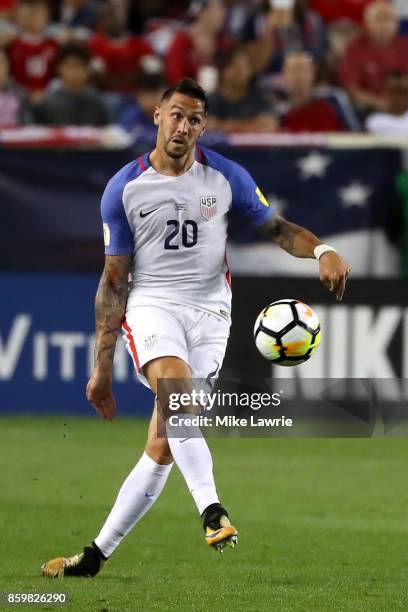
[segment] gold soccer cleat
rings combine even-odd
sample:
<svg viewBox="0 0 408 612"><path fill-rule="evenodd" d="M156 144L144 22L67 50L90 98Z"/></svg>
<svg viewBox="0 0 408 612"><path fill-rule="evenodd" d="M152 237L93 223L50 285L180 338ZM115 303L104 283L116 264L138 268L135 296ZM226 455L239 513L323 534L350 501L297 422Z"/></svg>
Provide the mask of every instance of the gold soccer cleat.
<svg viewBox="0 0 408 612"><path fill-rule="evenodd" d="M238 539L238 532L236 528L231 525L226 510L219 504L213 504L205 510L203 517L203 524L205 531L205 539L208 545L222 553L226 544L229 544L233 549L237 545Z"/></svg>
<svg viewBox="0 0 408 612"><path fill-rule="evenodd" d="M49 561L43 564L41 569L43 577L56 578L61 578L65 576L88 577L93 577L99 572L104 562L104 558L94 543L92 546L84 547L83 552L72 557L68 558L60 557Z"/></svg>

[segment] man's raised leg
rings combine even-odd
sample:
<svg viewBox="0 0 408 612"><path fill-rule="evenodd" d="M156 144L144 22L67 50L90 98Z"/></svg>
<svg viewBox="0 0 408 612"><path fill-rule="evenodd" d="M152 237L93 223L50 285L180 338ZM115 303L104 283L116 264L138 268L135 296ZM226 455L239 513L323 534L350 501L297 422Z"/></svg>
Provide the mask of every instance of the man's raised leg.
<svg viewBox="0 0 408 612"><path fill-rule="evenodd" d="M198 510L203 519L203 524L206 534L207 543L221 550L227 541L232 545L236 544L238 532L230 524L227 511L221 506L216 489L213 473L213 464L211 454L206 441L198 427L189 428L186 436L180 436L180 429L171 425L167 418L166 427L169 447L175 462L179 468L195 501ZM186 387L190 387L188 382L191 378L191 372L188 364L178 357L162 357L150 361L144 368L144 372L152 389L158 395L158 379L167 379L179 381L181 386L186 382ZM186 413L190 412L187 406Z"/></svg>

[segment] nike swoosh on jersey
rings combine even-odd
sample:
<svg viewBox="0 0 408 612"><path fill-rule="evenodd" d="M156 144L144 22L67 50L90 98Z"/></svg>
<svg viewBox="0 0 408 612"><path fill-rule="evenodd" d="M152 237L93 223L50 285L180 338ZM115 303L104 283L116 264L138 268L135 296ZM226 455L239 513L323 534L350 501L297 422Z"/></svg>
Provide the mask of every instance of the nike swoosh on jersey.
<svg viewBox="0 0 408 612"><path fill-rule="evenodd" d="M158 210L157 208L155 209L154 209L150 211L146 212L140 211L140 217L143 218Z"/></svg>

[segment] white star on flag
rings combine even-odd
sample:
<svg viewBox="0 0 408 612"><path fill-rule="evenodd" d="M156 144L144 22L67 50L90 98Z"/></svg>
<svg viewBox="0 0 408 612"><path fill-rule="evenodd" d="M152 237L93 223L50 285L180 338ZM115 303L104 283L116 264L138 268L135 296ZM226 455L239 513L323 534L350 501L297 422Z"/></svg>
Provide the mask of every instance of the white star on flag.
<svg viewBox="0 0 408 612"><path fill-rule="evenodd" d="M322 154L317 151L311 151L307 156L302 158L298 160L297 164L300 169L301 173L301 178L305 180L313 177L322 178L324 177L327 171L327 167L331 164L331 158Z"/></svg>
<svg viewBox="0 0 408 612"><path fill-rule="evenodd" d="M366 186L359 182L354 181L347 186L339 190L338 194L342 202L345 207L358 206L362 207L367 205L372 190Z"/></svg>
<svg viewBox="0 0 408 612"><path fill-rule="evenodd" d="M267 198L267 200L270 206L275 209L276 213L280 214L287 208L288 204L289 203L285 200L280 198L273 194L269 194Z"/></svg>

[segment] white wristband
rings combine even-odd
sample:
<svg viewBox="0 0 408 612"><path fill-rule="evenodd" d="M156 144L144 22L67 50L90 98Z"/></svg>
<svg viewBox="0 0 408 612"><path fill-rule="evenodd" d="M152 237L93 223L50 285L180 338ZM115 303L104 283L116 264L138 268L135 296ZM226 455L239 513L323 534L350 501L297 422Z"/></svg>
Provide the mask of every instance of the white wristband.
<svg viewBox="0 0 408 612"><path fill-rule="evenodd" d="M319 260L322 256L324 254L328 252L332 252L337 253L336 249L330 246L325 244L322 244L315 247L314 251L314 255L317 260Z"/></svg>

